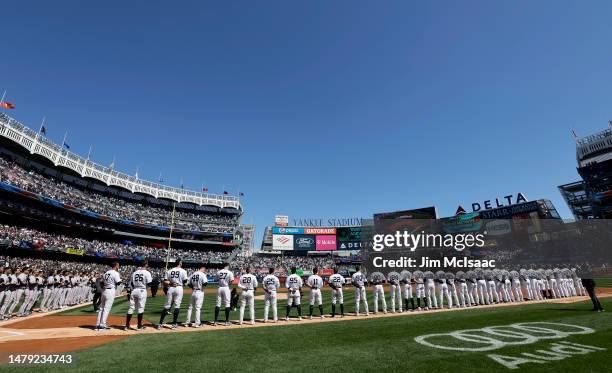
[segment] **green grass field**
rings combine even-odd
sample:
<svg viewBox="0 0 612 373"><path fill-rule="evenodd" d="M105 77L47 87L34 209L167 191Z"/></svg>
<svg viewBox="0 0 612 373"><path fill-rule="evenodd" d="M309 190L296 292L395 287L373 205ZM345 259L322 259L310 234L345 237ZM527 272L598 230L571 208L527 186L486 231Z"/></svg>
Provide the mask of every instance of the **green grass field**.
<svg viewBox="0 0 612 373"><path fill-rule="evenodd" d="M510 370L491 359L486 354L518 355L523 352L534 353L540 349L547 349L551 342L568 341L609 349L582 355L574 355L558 361L549 361L544 364L527 363L515 371L542 372L610 372L610 350L612 346L612 316L611 312L595 313L590 311L590 302L566 304L539 304L491 309L471 309L451 312L371 319L364 318L328 323L301 324L293 321L284 326L279 326L225 330L221 328L206 332L136 335L120 341L74 353L75 364L68 367L41 367L35 371L76 371L81 372L104 371L189 371L202 370L221 372L305 372L319 371L396 372L405 371L432 372L501 372ZM573 335L557 340L540 340L534 343L520 346L507 346L495 351L479 352L447 351L421 345L415 342L415 337L426 334L535 321L555 322L589 327L595 330L593 334ZM162 299L150 299L146 318L156 320ZM213 296L208 296L205 302L205 319L210 319ZM126 303L120 300L112 313L119 315L124 314ZM611 309L612 299L604 298L602 302L605 308ZM88 314L87 310L75 310L65 314ZM347 292L346 302L352 303L351 292Z"/></svg>

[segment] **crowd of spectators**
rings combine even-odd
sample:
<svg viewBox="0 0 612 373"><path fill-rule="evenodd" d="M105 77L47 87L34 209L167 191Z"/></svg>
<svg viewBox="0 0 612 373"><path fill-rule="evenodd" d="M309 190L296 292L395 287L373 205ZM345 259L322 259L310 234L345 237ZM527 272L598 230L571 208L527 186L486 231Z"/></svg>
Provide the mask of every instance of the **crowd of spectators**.
<svg viewBox="0 0 612 373"><path fill-rule="evenodd" d="M0 181L13 185L33 193L39 194L61 202L81 209L116 218L140 223L167 227L172 224L172 209L159 207L119 198L88 190L82 189L76 186L43 174L34 170L27 170L16 163L0 156ZM217 233L233 233L238 225L238 216L234 217L203 212L175 210L174 227L178 229Z"/></svg>
<svg viewBox="0 0 612 373"><path fill-rule="evenodd" d="M105 257L159 258L164 260L168 255L168 249L164 247L153 247L129 244L126 240L124 243L85 239L77 237L40 231L29 228L4 225L0 225L0 233L1 241L6 245L58 251L65 251L69 249L77 249L87 253ZM230 256L232 252L209 251L176 249L172 249L169 256L173 259L180 258L184 260L204 263L213 262L220 263L226 261Z"/></svg>
<svg viewBox="0 0 612 373"><path fill-rule="evenodd" d="M250 256L236 256L230 264L232 270L237 271L248 267L254 269L274 268L287 270L293 267L307 269L312 269L313 267L317 267L321 269L332 268L336 266L335 260L330 256L288 256L261 254L255 254Z"/></svg>

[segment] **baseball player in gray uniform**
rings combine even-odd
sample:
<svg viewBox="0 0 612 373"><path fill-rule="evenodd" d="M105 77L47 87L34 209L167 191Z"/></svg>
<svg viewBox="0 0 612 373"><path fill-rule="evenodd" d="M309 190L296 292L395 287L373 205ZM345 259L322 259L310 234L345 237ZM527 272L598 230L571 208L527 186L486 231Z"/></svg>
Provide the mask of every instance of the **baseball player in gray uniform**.
<svg viewBox="0 0 612 373"><path fill-rule="evenodd" d="M166 302L162 311L159 324L156 327L158 330L162 328L164 319L170 312L170 309L173 308L173 320L171 326L172 330L178 328L178 317L183 295L183 286L187 283L188 277L187 272L182 267L182 260L178 259L175 264L175 267L167 271L164 280L169 286L167 294Z"/></svg>
<svg viewBox="0 0 612 373"><path fill-rule="evenodd" d="M231 292L229 287L234 279L234 275L232 271L229 270L229 264L226 264L223 269L217 272L218 284L215 312L213 325L217 325L218 318L220 310L221 304L224 303L225 311L225 325L230 325L229 319L231 303Z"/></svg>
<svg viewBox="0 0 612 373"><path fill-rule="evenodd" d="M309 319L312 319L314 305L317 304L320 312L320 318L322 319L324 318L322 301L321 288L323 285L323 280L318 274L318 268L314 266L313 270L313 274L307 279L307 284L310 288L310 296L309 315Z"/></svg>
<svg viewBox="0 0 612 373"><path fill-rule="evenodd" d="M103 276L103 282L104 290L101 297L100 307L98 311L96 326L96 331L109 329L106 323L115 298L115 292L117 285L121 283L121 279L119 274L117 271L120 266L118 262L114 262L110 270L107 271Z"/></svg>
<svg viewBox="0 0 612 373"><path fill-rule="evenodd" d="M336 266L334 269L334 274L329 277L329 284L332 289L332 313L331 317L335 317L336 309L336 304L339 303L340 305L340 317L344 317L343 287L342 287L346 282L344 276L338 274L338 269Z"/></svg>
<svg viewBox="0 0 612 373"><path fill-rule="evenodd" d="M192 293L187 311L186 326L192 326L191 320L192 310L194 314L194 322L193 326L197 328L201 327L201 310L204 299L204 288L208 283L208 279L205 273L205 266L201 265L198 271L194 272L189 279L189 285L192 289Z"/></svg>
<svg viewBox="0 0 612 373"><path fill-rule="evenodd" d="M254 293L258 285L258 282L256 277L250 273L251 269L247 267L246 269L246 273L240 277L238 286L241 290L240 297L239 324L242 325L243 323L244 313L247 302L248 303L250 315L251 325L255 325L255 316Z"/></svg>
<svg viewBox="0 0 612 373"><path fill-rule="evenodd" d="M301 288L303 285L303 280L296 273L297 270L296 267L291 267L291 273L286 280L285 285L288 290L288 294L286 310L286 316L285 320L288 321L289 319L290 311L292 306L296 306L298 313L298 320L302 321L301 312Z"/></svg>
<svg viewBox="0 0 612 373"><path fill-rule="evenodd" d="M366 292L365 284L367 283L367 278L362 273L359 266L357 266L356 271L352 276L352 284L355 288L355 312L356 316L359 316L360 307L360 303L363 302L366 316L369 316L369 311L367 299Z"/></svg>
<svg viewBox="0 0 612 373"><path fill-rule="evenodd" d="M269 274L265 277L264 277L262 282L265 293L264 300L264 323L268 322L269 308L272 307L273 321L275 324L278 320L277 309L277 291L280 286L280 282L277 276L274 275L275 268L269 268Z"/></svg>
<svg viewBox="0 0 612 373"><path fill-rule="evenodd" d="M133 273L131 277L131 285L132 291L129 298L129 305L126 317L126 324L124 330L130 330L130 324L133 312L138 305L137 314L137 330L142 330L145 328L142 324L143 315L147 298L147 285L152 282L152 276L148 269L148 262L144 261L140 267L135 271Z"/></svg>

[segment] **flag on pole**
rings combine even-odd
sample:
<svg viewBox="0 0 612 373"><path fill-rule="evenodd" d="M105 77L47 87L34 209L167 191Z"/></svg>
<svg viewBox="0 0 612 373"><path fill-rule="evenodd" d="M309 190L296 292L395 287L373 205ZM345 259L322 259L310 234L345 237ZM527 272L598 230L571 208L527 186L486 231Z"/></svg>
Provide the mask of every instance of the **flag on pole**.
<svg viewBox="0 0 612 373"><path fill-rule="evenodd" d="M45 125L46 117L43 117L41 123L41 125L39 131L39 135L46 136L46 130Z"/></svg>
<svg viewBox="0 0 612 373"><path fill-rule="evenodd" d="M228 195L229 194L227 190L226 192L224 189L223 193L224 195Z"/></svg>
<svg viewBox="0 0 612 373"><path fill-rule="evenodd" d="M0 107L1 106L6 109L15 109L15 105L9 102L3 101L0 103Z"/></svg>
<svg viewBox="0 0 612 373"><path fill-rule="evenodd" d="M574 139L577 139L578 137L573 129L572 128L571 132Z"/></svg>
<svg viewBox="0 0 612 373"><path fill-rule="evenodd" d="M244 193L243 192L239 192L239 196L244 196Z"/></svg>
<svg viewBox="0 0 612 373"><path fill-rule="evenodd" d="M202 189L203 192L208 193L209 190L208 187L204 186Z"/></svg>
<svg viewBox="0 0 612 373"><path fill-rule="evenodd" d="M62 148L70 149L70 145L67 142L67 133L66 131L62 144Z"/></svg>

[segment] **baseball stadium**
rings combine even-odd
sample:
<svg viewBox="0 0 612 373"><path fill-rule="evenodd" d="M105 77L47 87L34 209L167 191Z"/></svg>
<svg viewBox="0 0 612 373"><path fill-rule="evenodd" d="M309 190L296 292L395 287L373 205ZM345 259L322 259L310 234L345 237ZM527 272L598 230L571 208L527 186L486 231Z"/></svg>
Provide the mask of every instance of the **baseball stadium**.
<svg viewBox="0 0 612 373"><path fill-rule="evenodd" d="M505 4L480 1L445 5L393 1L383 4L360 2L167 3L145 2L82 4L63 0L58 3L13 4L3 7L5 39L0 96L0 372L159 372L208 370L218 372L609 372L612 343L612 125L600 128L609 114L610 52L600 47L609 44L609 4L586 8L553 2ZM559 123L570 127L570 135L558 136Z"/></svg>

